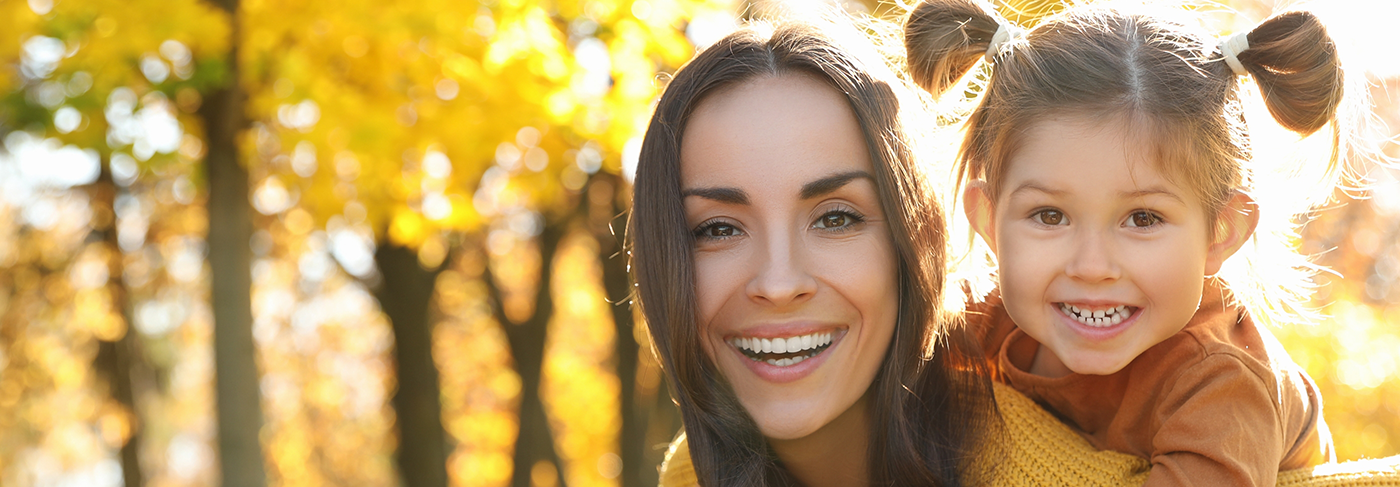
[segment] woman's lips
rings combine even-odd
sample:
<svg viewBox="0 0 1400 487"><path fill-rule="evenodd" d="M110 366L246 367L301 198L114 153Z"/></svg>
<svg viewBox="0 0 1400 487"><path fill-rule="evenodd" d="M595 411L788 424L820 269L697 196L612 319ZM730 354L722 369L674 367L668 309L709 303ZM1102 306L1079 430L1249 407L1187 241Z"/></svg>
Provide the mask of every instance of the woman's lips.
<svg viewBox="0 0 1400 487"><path fill-rule="evenodd" d="M839 345L847 332L847 328L828 328L821 330L783 336L772 336L772 333L756 333L752 335L769 335L764 337L750 335L729 337L726 341L742 363L763 380L776 383L792 382L805 377L822 364L831 354L827 352Z"/></svg>

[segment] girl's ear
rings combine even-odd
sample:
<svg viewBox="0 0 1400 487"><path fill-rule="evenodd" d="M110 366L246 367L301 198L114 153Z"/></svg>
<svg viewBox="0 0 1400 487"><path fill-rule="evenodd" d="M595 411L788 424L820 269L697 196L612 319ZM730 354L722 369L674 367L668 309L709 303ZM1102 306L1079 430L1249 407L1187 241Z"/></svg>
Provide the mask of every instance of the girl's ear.
<svg viewBox="0 0 1400 487"><path fill-rule="evenodd" d="M972 228L988 245L995 254L997 250L994 228L995 224L994 205L987 192L986 183L981 181L970 181L964 190L963 197L963 205L966 216Z"/></svg>
<svg viewBox="0 0 1400 487"><path fill-rule="evenodd" d="M1205 275L1210 276L1218 273L1224 262L1244 245L1254 233L1259 220L1258 208L1251 196L1237 190L1216 216L1216 223L1206 262Z"/></svg>

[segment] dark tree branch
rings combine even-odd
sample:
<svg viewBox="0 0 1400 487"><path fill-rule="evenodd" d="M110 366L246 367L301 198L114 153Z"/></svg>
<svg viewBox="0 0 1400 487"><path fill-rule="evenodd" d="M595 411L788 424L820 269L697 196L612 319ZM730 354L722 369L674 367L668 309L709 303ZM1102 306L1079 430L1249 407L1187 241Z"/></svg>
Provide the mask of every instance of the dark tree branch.
<svg viewBox="0 0 1400 487"><path fill-rule="evenodd" d="M497 320L505 330L522 384L519 411L519 428L514 455L513 485L519 487L531 486L531 470L537 461L546 460L556 466L558 485L566 485L550 426L539 394L548 322L553 313L553 303L550 290L554 269L554 262L559 245L568 230L569 219L547 223L538 240L541 263L533 313L526 321L518 324L511 322L505 314L499 291L488 263L483 277L493 301L492 308Z"/></svg>
<svg viewBox="0 0 1400 487"><path fill-rule="evenodd" d="M109 162L104 155L98 180L88 187L93 207L93 234L109 251L107 288L112 309L120 316L124 330L120 338L114 341L99 340L97 353L93 360L94 368L107 383L110 395L130 413L132 420L130 436L120 448L120 457L124 486L137 487L143 485L143 477L139 456L143 428L140 413L136 403L137 382L150 382L138 380L137 376L147 376L132 319L133 314L128 290L123 279L124 267L122 252L118 241L115 202L117 190L112 178Z"/></svg>
<svg viewBox="0 0 1400 487"><path fill-rule="evenodd" d="M431 305L437 277L446 266L441 264L437 269L422 269L415 250L386 242L376 250L375 256L383 281L376 293L381 308L389 319L394 333L398 386L393 397L399 435L398 456L399 469L406 487L446 487L448 483L446 464L449 447L442 423L439 372L432 356L434 323L431 314Z"/></svg>
<svg viewBox="0 0 1400 487"><path fill-rule="evenodd" d="M614 356L616 373L619 380L620 456L622 460L622 472L619 479L623 487L649 487L657 484L658 476L655 468L648 468L644 449L648 410L637 396L636 385L639 351L635 337L631 282L628 272L628 257L623 247L626 218L619 196L627 190L620 177L600 172L592 177L586 192L590 226L598 246L604 288L614 322L615 336Z"/></svg>
<svg viewBox="0 0 1400 487"><path fill-rule="evenodd" d="M213 310L218 430L221 485L225 487L260 487L267 483L259 435L263 422L260 400L259 375L256 363L256 349L251 330L251 253L249 245L252 233L248 173L241 163L236 138L246 125L244 95L239 85L238 42L240 31L238 0L209 0L229 16L231 46L225 61L228 68L224 87L207 94L198 112L206 129L207 154L204 163L209 186L208 213L208 256L211 272L211 306Z"/></svg>

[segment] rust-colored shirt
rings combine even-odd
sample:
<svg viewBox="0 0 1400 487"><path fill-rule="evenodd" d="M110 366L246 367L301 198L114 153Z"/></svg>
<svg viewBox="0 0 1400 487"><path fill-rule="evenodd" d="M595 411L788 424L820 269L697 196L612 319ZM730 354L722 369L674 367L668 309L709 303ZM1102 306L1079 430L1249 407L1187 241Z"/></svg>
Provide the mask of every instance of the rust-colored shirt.
<svg viewBox="0 0 1400 487"><path fill-rule="evenodd" d="M1321 413L1321 398L1314 383L1267 330L1257 327L1245 309L1224 305L1220 289L1208 286L1197 312L1183 330L1144 352L1122 370L1110 375L1070 375L1054 379L1027 372L1040 344L1015 326L997 297L971 307L967 316L972 331L983 338L983 345L997 379L1012 386L1050 411L1100 449L1119 451L1151 460L1152 469L1146 485L1274 485L1278 471L1335 461L1331 437Z"/></svg>

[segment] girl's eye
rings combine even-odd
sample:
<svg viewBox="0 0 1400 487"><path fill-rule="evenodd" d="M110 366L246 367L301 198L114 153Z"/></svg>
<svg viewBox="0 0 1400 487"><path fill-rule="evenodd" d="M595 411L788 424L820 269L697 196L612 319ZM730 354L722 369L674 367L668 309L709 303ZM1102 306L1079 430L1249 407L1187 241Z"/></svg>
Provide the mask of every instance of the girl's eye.
<svg viewBox="0 0 1400 487"><path fill-rule="evenodd" d="M1065 221L1065 217L1061 211L1052 209L1046 209L1038 212L1031 217L1038 222L1046 225L1055 226L1063 224Z"/></svg>
<svg viewBox="0 0 1400 487"><path fill-rule="evenodd" d="M1160 217L1148 211L1137 211L1130 215L1126 223L1130 227L1149 227L1157 224L1162 221Z"/></svg>
<svg viewBox="0 0 1400 487"><path fill-rule="evenodd" d="M820 229L841 229L849 227L862 222L864 218L850 211L838 210L826 213L817 219L813 226Z"/></svg>
<svg viewBox="0 0 1400 487"><path fill-rule="evenodd" d="M704 222L693 231L693 235L698 239L724 239L742 235L742 233L736 226L720 221Z"/></svg>

